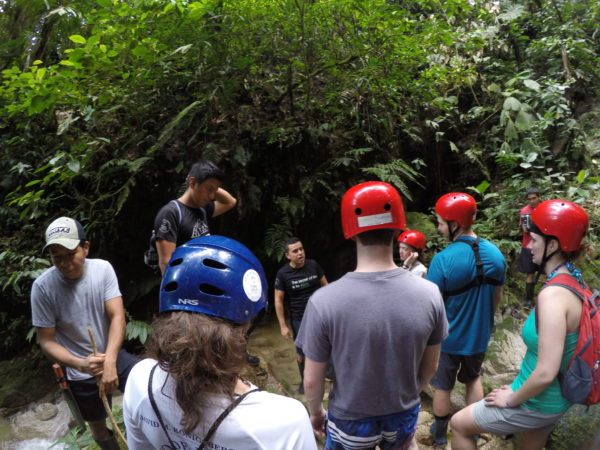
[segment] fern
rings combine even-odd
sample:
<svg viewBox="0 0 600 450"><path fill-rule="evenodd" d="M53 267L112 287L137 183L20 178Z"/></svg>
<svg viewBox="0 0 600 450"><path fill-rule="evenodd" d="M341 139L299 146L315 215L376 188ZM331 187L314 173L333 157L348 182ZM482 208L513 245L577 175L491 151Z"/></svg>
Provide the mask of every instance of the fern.
<svg viewBox="0 0 600 450"><path fill-rule="evenodd" d="M412 196L405 181L405 180L413 182L422 188L424 186L417 180L424 176L414 169L407 163L400 159L396 159L391 162L361 169L363 173L374 175L381 180L396 186L403 196L412 201Z"/></svg>

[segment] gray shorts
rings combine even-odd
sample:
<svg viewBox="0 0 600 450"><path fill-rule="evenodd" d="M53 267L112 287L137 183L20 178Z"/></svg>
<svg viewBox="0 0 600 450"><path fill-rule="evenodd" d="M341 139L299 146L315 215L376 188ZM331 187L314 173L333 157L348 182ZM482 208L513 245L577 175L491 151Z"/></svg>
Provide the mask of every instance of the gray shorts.
<svg viewBox="0 0 600 450"><path fill-rule="evenodd" d="M484 431L489 433L503 435L548 428L552 428L564 413L552 414L545 414L540 412L527 409L521 406L510 408L501 408L494 406L486 406L485 399L474 404L473 413L473 417L476 425Z"/></svg>

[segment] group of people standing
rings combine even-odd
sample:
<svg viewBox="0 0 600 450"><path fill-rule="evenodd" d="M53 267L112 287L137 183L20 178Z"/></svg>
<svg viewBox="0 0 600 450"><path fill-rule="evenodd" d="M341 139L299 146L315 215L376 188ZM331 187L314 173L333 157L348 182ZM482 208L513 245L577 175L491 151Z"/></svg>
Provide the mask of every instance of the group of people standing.
<svg viewBox="0 0 600 450"><path fill-rule="evenodd" d="M307 258L300 238L290 238L285 244L286 264L277 272L274 294L276 313L283 338L294 339L308 412L298 400L264 392L243 378L247 329L267 304L267 281L260 262L244 245L230 238L209 235L207 220L234 208L236 199L221 187L222 173L210 162L193 165L184 194L161 209L155 221L154 237L162 279L158 315L153 323L144 361L120 350L126 321L114 271L107 261L86 258L89 248L82 226L74 219L60 218L46 230L46 243L54 266L36 280L32 290L33 321L41 347L48 356L68 368L69 384L102 449L118 449L98 410L84 412L92 396L107 395L118 385L125 390L123 410L129 448L317 449L314 435L325 437L325 449L416 449L415 435L422 388L434 386L432 438L435 445L445 447L450 423L453 449L476 449L476 436L483 432L505 434L524 432L524 449L541 449L553 425L570 405L561 395L557 375L573 354L581 305L576 295L551 281L556 277L571 277L583 286L581 274L571 262L578 254L589 222L581 206L562 200L549 200L536 205L527 219L528 251L548 280L523 328L527 352L515 382L484 395L480 374L505 279L506 263L497 246L472 232L478 206L472 196L459 192L444 194L435 204L437 231L449 244L433 257L428 271L420 260L427 239L420 231L407 230L404 206L396 189L384 182L367 182L351 187L341 199L342 234L356 245L356 269L330 284L318 262ZM450 399L456 380L465 384L467 407L450 417ZM85 327L92 324L99 344L95 353ZM326 410L323 405L326 378L334 377ZM394 261L394 244L399 245L401 268Z"/></svg>

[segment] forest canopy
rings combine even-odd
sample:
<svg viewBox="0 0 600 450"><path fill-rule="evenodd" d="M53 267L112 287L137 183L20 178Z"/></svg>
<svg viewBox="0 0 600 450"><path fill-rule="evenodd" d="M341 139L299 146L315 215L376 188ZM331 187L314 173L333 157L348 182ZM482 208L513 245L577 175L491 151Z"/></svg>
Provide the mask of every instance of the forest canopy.
<svg viewBox="0 0 600 450"><path fill-rule="evenodd" d="M518 246L517 209L528 186L537 185L547 197L564 197L582 203L591 214L591 240L596 240L600 206L598 167L600 136L598 98L600 83L600 3L592 1L366 0L129 0L0 0L0 143L2 250L0 254L0 349L9 352L21 347L30 324L28 295L32 279L50 264L40 252L44 226L59 215L76 216L89 230L94 254L113 261L130 305L142 297L154 282L141 261L157 208L176 195L191 164L202 157L213 160L225 170L227 187L238 199L237 211L216 224L216 230L245 242L270 266L280 259L283 239L295 233L330 262L344 245L339 228L339 198L352 183L377 178L396 185L410 210L428 213L437 195L452 189L469 190L480 201L479 232L497 242L509 256Z"/></svg>

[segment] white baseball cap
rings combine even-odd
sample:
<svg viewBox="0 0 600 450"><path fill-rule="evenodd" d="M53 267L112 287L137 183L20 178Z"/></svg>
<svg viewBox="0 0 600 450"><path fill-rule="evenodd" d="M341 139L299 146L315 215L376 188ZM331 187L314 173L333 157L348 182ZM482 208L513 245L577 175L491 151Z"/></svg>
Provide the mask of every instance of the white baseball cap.
<svg viewBox="0 0 600 450"><path fill-rule="evenodd" d="M66 217L60 217L52 222L47 228L45 234L46 245L44 247L45 250L49 245L58 244L70 250L74 250L83 241L87 240L85 232L81 224L77 220Z"/></svg>

